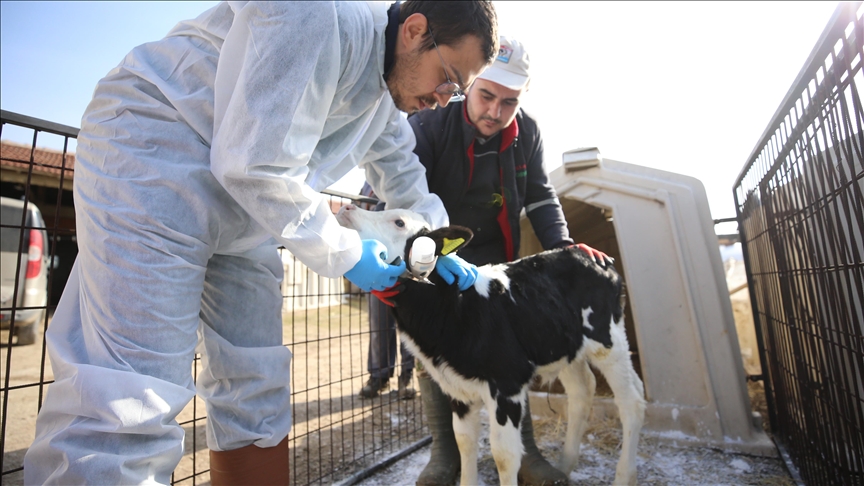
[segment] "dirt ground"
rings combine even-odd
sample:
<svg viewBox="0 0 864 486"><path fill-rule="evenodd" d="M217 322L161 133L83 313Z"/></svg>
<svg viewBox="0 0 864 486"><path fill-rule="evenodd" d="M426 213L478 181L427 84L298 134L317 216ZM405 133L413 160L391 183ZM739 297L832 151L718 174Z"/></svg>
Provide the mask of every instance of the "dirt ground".
<svg viewBox="0 0 864 486"><path fill-rule="evenodd" d="M342 464L353 461L366 468L399 449L387 449L394 444L405 444L429 435L421 421L420 397L405 401L395 399L395 391L375 400L361 400L355 397L365 378L368 337L363 299L353 298L341 306L297 312L285 318L285 342L294 343L293 379L295 426L292 432L292 465L301 468L303 476L297 478L296 484L331 483L351 473L329 475ZM639 484L664 485L764 484L771 485L795 485L780 459L727 453L716 449L687 447L643 433L640 438L637 471ZM41 344L12 348L9 396L1 399L8 400L3 463L4 472L19 467L34 435L38 400L45 388L26 385L53 379L48 361L43 369ZM620 445L620 422L593 420L582 444L582 460L569 477L574 484L607 484L612 481ZM203 402L198 398L177 418L186 430L186 452L173 478L181 484L192 484L191 474L210 468L204 429L205 419L192 423L193 414L205 415ZM745 368L750 375L759 373L757 350L747 289L732 294L732 302ZM426 446L359 484L370 486L412 485L429 458L429 450ZM535 417L535 433L539 447L547 458L556 458L562 448L564 424L542 417ZM488 434L481 439L480 463L481 479L486 485L497 484L497 473L489 449ZM767 418L763 389L760 383L748 383L754 409ZM728 266L730 289L740 284L741 267ZM14 485L23 484L23 474L18 472L2 477L2 484ZM0 376L4 376L9 349L4 346L0 349ZM195 477L194 484L209 484L209 473ZM326 391L315 383L328 383ZM8 335L4 332L0 337L5 344Z"/></svg>

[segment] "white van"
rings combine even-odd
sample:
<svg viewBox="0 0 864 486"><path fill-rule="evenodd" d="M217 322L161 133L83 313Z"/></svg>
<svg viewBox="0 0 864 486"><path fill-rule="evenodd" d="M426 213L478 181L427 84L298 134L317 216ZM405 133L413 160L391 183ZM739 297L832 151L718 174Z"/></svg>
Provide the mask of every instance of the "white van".
<svg viewBox="0 0 864 486"><path fill-rule="evenodd" d="M0 280L2 284L2 293L0 293L0 329L10 329L14 314L14 334L17 338L17 345L33 344L36 340L37 328L44 322L47 304L48 240L44 221L39 210L32 202L27 205L27 213L24 215L24 201L4 197L0 197Z"/></svg>

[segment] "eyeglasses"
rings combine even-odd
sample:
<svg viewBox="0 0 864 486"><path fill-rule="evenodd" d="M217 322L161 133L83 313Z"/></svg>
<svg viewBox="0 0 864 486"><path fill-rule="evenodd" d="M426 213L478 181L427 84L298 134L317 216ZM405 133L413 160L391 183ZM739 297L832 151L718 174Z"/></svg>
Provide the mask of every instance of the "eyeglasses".
<svg viewBox="0 0 864 486"><path fill-rule="evenodd" d="M449 76L442 56L441 55L430 26L429 29L430 37L441 61L447 81L437 86L435 90L439 94L451 96L450 102L463 101L465 98L465 94L458 84L453 82Z"/></svg>

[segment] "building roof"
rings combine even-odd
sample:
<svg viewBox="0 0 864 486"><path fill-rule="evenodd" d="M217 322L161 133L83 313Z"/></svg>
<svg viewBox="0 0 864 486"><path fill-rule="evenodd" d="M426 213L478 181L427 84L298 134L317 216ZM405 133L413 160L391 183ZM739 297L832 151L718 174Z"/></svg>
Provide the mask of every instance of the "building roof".
<svg viewBox="0 0 864 486"><path fill-rule="evenodd" d="M2 140L0 144L0 169L26 174L32 169L33 175L54 177L58 179L65 170L64 179L73 179L75 154L66 153L64 161L64 154L60 151L38 147L34 149L30 146Z"/></svg>

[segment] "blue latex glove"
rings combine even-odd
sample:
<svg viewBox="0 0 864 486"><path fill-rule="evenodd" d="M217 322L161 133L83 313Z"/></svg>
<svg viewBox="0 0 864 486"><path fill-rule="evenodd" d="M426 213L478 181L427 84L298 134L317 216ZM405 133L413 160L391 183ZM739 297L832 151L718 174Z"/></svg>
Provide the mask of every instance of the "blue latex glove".
<svg viewBox="0 0 864 486"><path fill-rule="evenodd" d="M345 277L364 291L369 291L373 290L382 291L396 284L398 277L407 270L404 260L397 265L391 265L387 263L387 249L380 241L372 239L361 240L362 248L361 259L352 269L345 273Z"/></svg>
<svg viewBox="0 0 864 486"><path fill-rule="evenodd" d="M474 284L478 275L477 267L471 264L454 254L439 256L435 267L437 272L447 283L452 285L454 282L458 282L459 291L465 291Z"/></svg>

